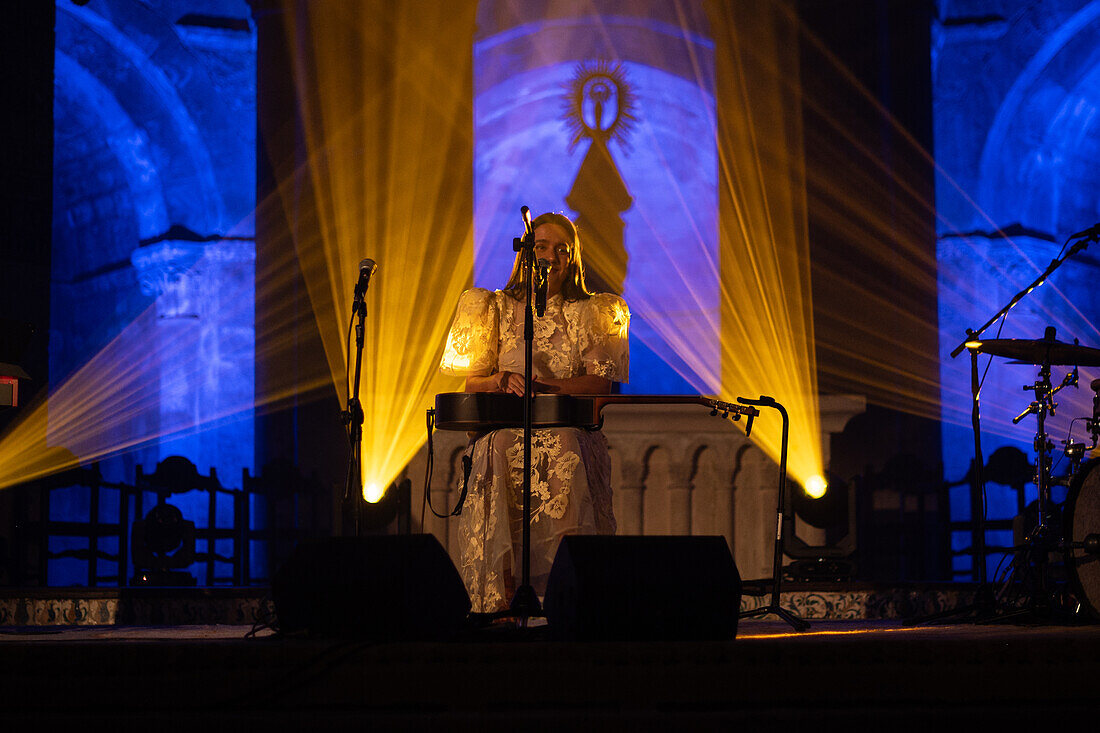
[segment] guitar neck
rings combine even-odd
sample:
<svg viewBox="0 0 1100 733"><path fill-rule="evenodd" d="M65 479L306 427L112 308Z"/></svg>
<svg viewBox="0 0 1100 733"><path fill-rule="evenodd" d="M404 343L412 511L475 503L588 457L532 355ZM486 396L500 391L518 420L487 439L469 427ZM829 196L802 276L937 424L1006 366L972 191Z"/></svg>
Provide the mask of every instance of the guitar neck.
<svg viewBox="0 0 1100 733"><path fill-rule="evenodd" d="M698 404L706 406L716 411L730 414L747 416L753 418L759 415L759 411L751 406L720 401L714 398L698 395L579 395L578 399L591 400L593 405L594 424L602 424L602 410L606 405L615 404Z"/></svg>
<svg viewBox="0 0 1100 733"><path fill-rule="evenodd" d="M575 395L581 399L590 399L594 402L597 411L610 404L701 404L713 407L716 400L702 396L688 395Z"/></svg>
<svg viewBox="0 0 1100 733"><path fill-rule="evenodd" d="M754 417L758 413L756 409L748 406L721 402L712 398L693 395L547 395L536 395L533 404L532 423L538 427L577 427L596 428L602 424L602 409L609 404L700 404L722 413ZM472 431L523 426L523 400L515 395L492 393L444 393L436 396L436 425L438 429Z"/></svg>

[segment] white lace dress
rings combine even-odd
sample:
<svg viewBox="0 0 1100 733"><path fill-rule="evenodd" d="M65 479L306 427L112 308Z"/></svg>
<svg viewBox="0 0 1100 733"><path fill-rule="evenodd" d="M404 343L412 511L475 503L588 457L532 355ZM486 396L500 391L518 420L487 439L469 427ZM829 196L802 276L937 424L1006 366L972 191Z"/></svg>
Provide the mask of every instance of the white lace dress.
<svg viewBox="0 0 1100 733"><path fill-rule="evenodd" d="M522 543L523 432L519 429L501 429L479 437L472 445L472 466L468 495L459 520L460 557L456 559L476 613L506 609L521 575ZM609 456L605 437L598 431L565 428L534 430L532 438L531 583L540 596L561 538L565 534L614 534ZM623 299L610 294L596 294L586 300L567 302L559 295L548 299L544 317L535 319L532 371L535 378L566 378L581 375L595 375L619 382L627 381L629 313ZM471 288L461 296L440 366L443 373L461 376L484 376L499 371L524 372L523 303L502 292Z"/></svg>

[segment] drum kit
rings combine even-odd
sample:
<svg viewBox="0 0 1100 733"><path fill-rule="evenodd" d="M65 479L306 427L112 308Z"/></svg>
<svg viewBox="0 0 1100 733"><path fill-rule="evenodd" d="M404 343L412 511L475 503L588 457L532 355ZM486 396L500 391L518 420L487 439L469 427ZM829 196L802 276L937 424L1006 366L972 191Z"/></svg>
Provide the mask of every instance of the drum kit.
<svg viewBox="0 0 1100 733"><path fill-rule="evenodd" d="M1056 446L1047 433L1046 417L1056 411L1055 395L1064 388L1078 385L1078 367L1100 367L1100 349L1056 341L1054 328L1048 327L1043 339L997 339L968 341L965 346L973 353L1011 359L1010 363L1038 366L1036 381L1022 388L1033 393L1033 400L1012 422L1018 423L1031 414L1037 419L1034 446L1036 459L1034 480L1038 493L1034 517L1028 514L1023 541L1015 549L1012 572L1005 584L1014 580L1023 587L1031 611L1061 612L1073 617L1089 614L1100 621L1100 458L1085 462L1084 457L1100 443L1100 378L1089 384L1094 393L1092 415L1083 419L1092 444L1067 440L1060 441L1071 466L1065 475L1053 477L1051 456ZM1073 366L1072 371L1056 386L1051 381L1051 366ZM1055 485L1069 488L1064 502L1060 507L1052 500ZM1001 598L1005 591L1003 587L996 597Z"/></svg>

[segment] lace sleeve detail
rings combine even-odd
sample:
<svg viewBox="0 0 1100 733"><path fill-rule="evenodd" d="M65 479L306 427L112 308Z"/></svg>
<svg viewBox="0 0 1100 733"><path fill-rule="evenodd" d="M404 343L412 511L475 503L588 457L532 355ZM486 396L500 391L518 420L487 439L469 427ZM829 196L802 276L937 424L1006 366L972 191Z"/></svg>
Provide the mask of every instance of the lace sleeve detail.
<svg viewBox="0 0 1100 733"><path fill-rule="evenodd" d="M630 315L624 299L612 294L599 292L583 303L580 332L581 338L580 349L584 373L603 377L616 382L627 382L629 374L629 352L628 335Z"/></svg>
<svg viewBox="0 0 1100 733"><path fill-rule="evenodd" d="M498 312L496 299L491 291L474 287L464 292L460 297L456 313L450 329L440 365L440 371L444 374L456 376L483 376L491 373L497 365L499 339Z"/></svg>

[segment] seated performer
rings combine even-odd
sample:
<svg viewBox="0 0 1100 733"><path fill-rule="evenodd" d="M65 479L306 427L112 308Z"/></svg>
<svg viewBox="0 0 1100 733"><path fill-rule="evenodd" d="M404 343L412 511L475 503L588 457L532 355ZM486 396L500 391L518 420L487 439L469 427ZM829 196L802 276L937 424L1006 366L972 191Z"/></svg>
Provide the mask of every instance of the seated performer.
<svg viewBox="0 0 1100 733"><path fill-rule="evenodd" d="M585 287L580 241L574 224L562 214L546 213L533 220L536 258L550 261L545 315L534 322L532 373L535 391L569 394L608 394L613 383L627 381L629 312L621 297L605 293L591 294ZM477 436L471 443L472 461L468 495L459 520L460 570L475 611L488 613L508 608L522 573L523 429L501 429ZM531 452L531 585L541 597L561 536L568 534L615 534L607 441L601 432L570 428L534 429ZM465 391L523 394L525 281L518 254L509 281L503 290L470 289L461 296L440 367L443 373L466 377Z"/></svg>

